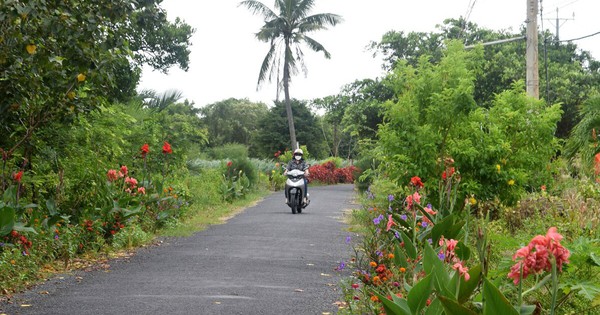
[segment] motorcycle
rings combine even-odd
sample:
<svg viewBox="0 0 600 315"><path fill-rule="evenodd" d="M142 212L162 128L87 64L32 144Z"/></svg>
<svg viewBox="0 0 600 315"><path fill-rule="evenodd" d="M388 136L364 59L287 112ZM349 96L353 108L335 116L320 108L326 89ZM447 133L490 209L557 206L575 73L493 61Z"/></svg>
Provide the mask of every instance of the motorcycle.
<svg viewBox="0 0 600 315"><path fill-rule="evenodd" d="M285 193L287 204L291 209L293 214L299 213L310 204L309 196L307 193L306 203L303 197L304 195L304 184L305 172L300 170L294 169L286 173L287 179L285 185Z"/></svg>

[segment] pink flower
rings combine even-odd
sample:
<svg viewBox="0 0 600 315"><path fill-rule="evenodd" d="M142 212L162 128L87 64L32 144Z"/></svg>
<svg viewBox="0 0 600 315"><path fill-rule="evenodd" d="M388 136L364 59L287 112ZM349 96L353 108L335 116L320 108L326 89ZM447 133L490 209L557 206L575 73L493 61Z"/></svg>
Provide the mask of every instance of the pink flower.
<svg viewBox="0 0 600 315"><path fill-rule="evenodd" d="M137 193L146 194L145 189L145 187L139 187L137 191L139 192Z"/></svg>
<svg viewBox="0 0 600 315"><path fill-rule="evenodd" d="M107 176L108 180L112 182L113 181L117 180L117 171L113 169L112 169L107 172Z"/></svg>
<svg viewBox="0 0 600 315"><path fill-rule="evenodd" d="M415 203L420 203L421 195L417 192L416 192L411 196L414 198L412 198Z"/></svg>
<svg viewBox="0 0 600 315"><path fill-rule="evenodd" d="M389 231L390 230L392 226L396 224L393 220L392 214L389 214L388 216L388 220L387 224L386 231Z"/></svg>
<svg viewBox="0 0 600 315"><path fill-rule="evenodd" d="M124 166L121 166L120 170L122 174L126 175L128 174L128 170L127 166L123 165Z"/></svg>
<svg viewBox="0 0 600 315"><path fill-rule="evenodd" d="M551 227L545 236L538 235L533 238L528 245L519 249L513 256L513 260L518 262L511 267L508 277L513 279L515 286L520 282L522 268L522 278L526 278L530 274L538 274L545 271L549 273L552 269L552 265L551 258L555 260L558 271L562 271L563 264L568 263L570 252L560 244L563 236L557 232L556 227Z"/></svg>
<svg viewBox="0 0 600 315"><path fill-rule="evenodd" d="M468 268L463 265L463 262L456 262L452 267L453 269L458 271L460 275L464 277L465 281L468 281L470 278L470 276L468 272Z"/></svg>
<svg viewBox="0 0 600 315"><path fill-rule="evenodd" d="M135 178L131 177L126 177L125 179L125 183L127 183L131 188L135 188L137 186L138 182Z"/></svg>

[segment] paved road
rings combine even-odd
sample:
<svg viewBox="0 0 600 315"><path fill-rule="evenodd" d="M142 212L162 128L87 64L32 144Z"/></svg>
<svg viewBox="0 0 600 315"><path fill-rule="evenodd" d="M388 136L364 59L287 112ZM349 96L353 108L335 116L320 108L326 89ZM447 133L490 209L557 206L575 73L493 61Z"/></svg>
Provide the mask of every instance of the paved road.
<svg viewBox="0 0 600 315"><path fill-rule="evenodd" d="M162 246L143 249L130 259L111 262L109 272L103 270L78 273L48 282L16 297L11 304L0 305L0 313L12 314L312 314L335 313L337 308L333 303L341 298L338 282L348 271L338 272L334 270L340 261L350 258L350 247L344 242L348 233L340 219L343 210L353 208L351 201L354 195L352 184L309 188L312 204L301 214L293 215L283 201L283 193L272 193L257 205L247 209L224 224L213 226L188 238L167 239Z"/></svg>

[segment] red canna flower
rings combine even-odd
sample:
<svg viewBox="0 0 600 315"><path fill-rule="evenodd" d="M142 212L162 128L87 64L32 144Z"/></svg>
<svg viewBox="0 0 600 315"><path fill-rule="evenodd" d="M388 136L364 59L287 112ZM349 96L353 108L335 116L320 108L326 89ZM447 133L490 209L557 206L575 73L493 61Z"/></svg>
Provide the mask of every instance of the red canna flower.
<svg viewBox="0 0 600 315"><path fill-rule="evenodd" d="M172 151L171 145L166 141L165 140L162 148L162 152L165 154L170 154L174 153Z"/></svg>
<svg viewBox="0 0 600 315"><path fill-rule="evenodd" d="M22 178L23 172L24 171L20 171L16 173L13 173L13 180L15 180L15 181L20 183Z"/></svg>
<svg viewBox="0 0 600 315"><path fill-rule="evenodd" d="M232 161L228 161L227 163L227 167L230 168L232 165L233 164Z"/></svg>
<svg viewBox="0 0 600 315"><path fill-rule="evenodd" d="M147 143L143 145L140 150L141 152L142 157L145 158L146 156L149 152L149 146Z"/></svg>
<svg viewBox="0 0 600 315"><path fill-rule="evenodd" d="M416 176L413 176L410 181L412 185L418 188L420 188L424 187L424 185L421 180L420 177Z"/></svg>

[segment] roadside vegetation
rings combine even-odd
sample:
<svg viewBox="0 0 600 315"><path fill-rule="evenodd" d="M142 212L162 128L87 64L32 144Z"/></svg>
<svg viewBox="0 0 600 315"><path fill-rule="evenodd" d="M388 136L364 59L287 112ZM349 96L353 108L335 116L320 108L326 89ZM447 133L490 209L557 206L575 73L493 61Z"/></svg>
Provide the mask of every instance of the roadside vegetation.
<svg viewBox="0 0 600 315"><path fill-rule="evenodd" d="M179 91L137 91L142 64L166 72L172 66L188 69L190 38L195 31L181 19L170 23L158 0L129 4L106 0L92 2L75 0L59 2L8 2L0 8L0 290L4 299L57 272L65 272L153 242L157 236L187 236L211 224L217 224L271 192L284 188L283 166L291 159L292 143L299 142L308 161L313 186L354 182L363 208L350 214L351 232L347 239L355 254L337 268L353 271L341 284L345 300L337 302L343 314L598 314L600 304L600 148L598 138L600 130L600 63L574 43L557 42L550 32L540 32L548 57L540 60L549 70L541 77L542 99L529 98L524 91L524 44L517 41L465 50L465 45L510 38L524 34L483 29L462 19L447 19L432 33L390 31L370 46L374 53L383 55L385 74L381 78L356 80L343 87L338 94L311 100L295 99L287 84L293 71L284 75L285 101L275 100L272 105L231 98L208 105L183 100ZM277 14L256 1L243 1L245 8L277 20ZM338 15L316 15L330 19L300 30L319 29L342 21ZM314 1L300 0L284 3L310 10ZM301 64L302 56L284 56L287 63ZM258 40L273 39L266 28ZM329 56L321 45L308 47Z"/></svg>

